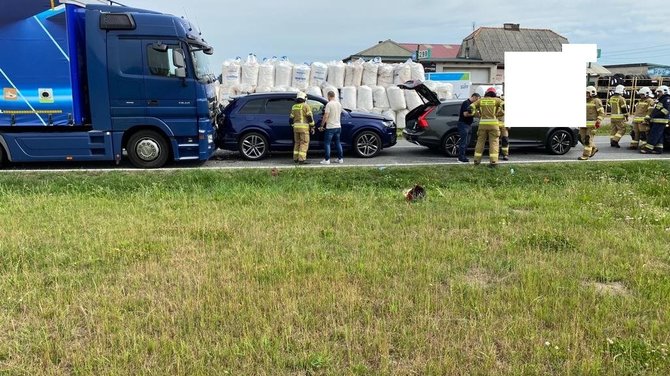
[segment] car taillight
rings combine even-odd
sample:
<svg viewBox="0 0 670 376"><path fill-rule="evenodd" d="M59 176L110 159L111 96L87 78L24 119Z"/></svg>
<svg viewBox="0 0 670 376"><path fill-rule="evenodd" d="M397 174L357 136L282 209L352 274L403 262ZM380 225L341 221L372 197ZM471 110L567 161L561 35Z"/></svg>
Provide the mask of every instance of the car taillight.
<svg viewBox="0 0 670 376"><path fill-rule="evenodd" d="M427 116L434 111L435 107L431 107L419 117L417 121L417 125L419 128L426 129L429 127L428 121L426 119Z"/></svg>

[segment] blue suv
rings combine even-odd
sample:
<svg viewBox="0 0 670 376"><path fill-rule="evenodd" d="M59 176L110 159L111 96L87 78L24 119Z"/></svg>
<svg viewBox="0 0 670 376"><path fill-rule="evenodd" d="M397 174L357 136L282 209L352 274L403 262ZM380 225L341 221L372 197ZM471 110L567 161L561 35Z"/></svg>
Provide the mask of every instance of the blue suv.
<svg viewBox="0 0 670 376"><path fill-rule="evenodd" d="M293 132L289 122L291 107L295 104L296 92L274 92L253 94L235 98L222 112L217 119L218 127L216 141L218 147L227 150L239 151L244 159L251 160L259 160L267 156L270 151L293 151ZM394 121L380 115L354 112L344 108L341 117L342 130L341 141L344 150L352 150L358 156L364 158L374 157L384 148L395 145L397 141L396 126ZM317 128L320 124L327 99L308 94L307 103L311 106ZM318 131L310 137L310 150L323 149L323 132Z"/></svg>

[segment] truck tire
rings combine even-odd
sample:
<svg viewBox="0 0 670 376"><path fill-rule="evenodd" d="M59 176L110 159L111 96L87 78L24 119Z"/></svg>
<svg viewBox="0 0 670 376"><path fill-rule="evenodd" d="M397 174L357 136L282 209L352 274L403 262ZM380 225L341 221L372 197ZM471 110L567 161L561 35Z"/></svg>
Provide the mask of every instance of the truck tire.
<svg viewBox="0 0 670 376"><path fill-rule="evenodd" d="M132 135L129 139L126 148L130 162L134 166L138 168L157 168L161 167L168 161L169 151L168 141L158 132L150 130L142 130Z"/></svg>

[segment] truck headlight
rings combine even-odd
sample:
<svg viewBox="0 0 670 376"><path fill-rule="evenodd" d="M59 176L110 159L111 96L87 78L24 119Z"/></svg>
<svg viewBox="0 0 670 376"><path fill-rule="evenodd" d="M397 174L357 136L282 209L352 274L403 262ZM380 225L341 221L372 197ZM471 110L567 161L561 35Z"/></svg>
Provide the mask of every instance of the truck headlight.
<svg viewBox="0 0 670 376"><path fill-rule="evenodd" d="M208 134L207 140L208 138L208 143L213 143L213 134Z"/></svg>

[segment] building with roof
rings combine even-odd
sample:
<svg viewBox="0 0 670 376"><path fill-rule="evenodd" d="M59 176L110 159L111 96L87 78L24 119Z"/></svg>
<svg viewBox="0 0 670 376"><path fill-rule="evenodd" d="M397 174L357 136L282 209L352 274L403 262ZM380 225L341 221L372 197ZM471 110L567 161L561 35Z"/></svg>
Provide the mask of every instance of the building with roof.
<svg viewBox="0 0 670 376"><path fill-rule="evenodd" d="M628 76L647 76L651 78L670 77L670 66L657 64L645 63L634 63L628 64L605 65L604 67L606 68L614 74L622 74Z"/></svg>
<svg viewBox="0 0 670 376"><path fill-rule="evenodd" d="M463 39L458 55L459 58L478 61L495 62L497 66L496 83L504 83L504 52L562 52L562 44L569 44L568 39L551 30L545 29L529 29L521 28L519 24L505 23L502 28L488 27L481 27Z"/></svg>
<svg viewBox="0 0 670 376"><path fill-rule="evenodd" d="M462 45L458 44L399 43L389 39L384 41L380 41L375 45L360 52L343 59L344 62L352 61L360 58L368 60L378 57L385 63L400 63L412 59L423 64L426 73L437 72L469 72L471 79L474 83L489 83L495 77L497 66L495 62L461 58L457 56Z"/></svg>

